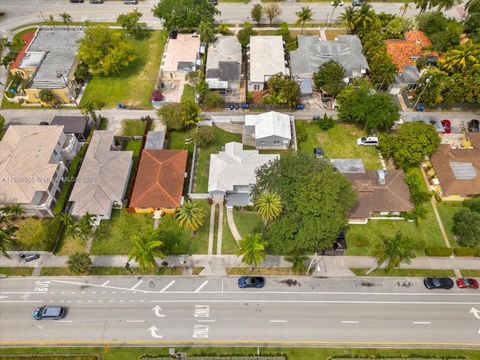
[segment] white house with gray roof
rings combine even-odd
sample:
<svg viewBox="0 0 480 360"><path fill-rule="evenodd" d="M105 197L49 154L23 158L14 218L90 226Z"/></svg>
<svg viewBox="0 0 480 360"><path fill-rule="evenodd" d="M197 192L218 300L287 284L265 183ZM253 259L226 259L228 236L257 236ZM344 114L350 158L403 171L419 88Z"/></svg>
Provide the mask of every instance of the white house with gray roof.
<svg viewBox="0 0 480 360"><path fill-rule="evenodd" d="M114 133L110 131L100 131L96 130L93 135L71 194L69 200L72 204L71 213L74 217L80 218L87 213L94 215L94 220L97 225L104 219L110 219L112 208L117 207L122 208L123 200L127 188L132 164L133 151L119 151L115 150L114 137Z"/></svg>
<svg viewBox="0 0 480 360"><path fill-rule="evenodd" d="M288 75L290 74L285 56L285 52L283 40L281 36L251 36L250 39L249 50L247 51L248 59L249 78L248 85L248 91L259 91L264 90L265 84L271 76L280 73Z"/></svg>
<svg viewBox="0 0 480 360"><path fill-rule="evenodd" d="M226 94L227 92L238 93L240 92L241 73L242 61L242 51L241 46L236 36L219 36L215 43L209 45L208 50L208 55L206 65L206 71L205 80L208 84L210 89Z"/></svg>
<svg viewBox="0 0 480 360"><path fill-rule="evenodd" d="M325 41L316 36L312 36L298 35L298 49L290 53L290 62L292 75L298 79L312 78L313 74L318 70L319 66L328 61L333 60L342 65L346 72L346 76L345 81L348 82L352 79L364 76L369 68L367 61L363 53L363 48L360 39L355 35L340 35L336 37L335 41Z"/></svg>
<svg viewBox="0 0 480 360"><path fill-rule="evenodd" d="M258 149L286 149L289 147L292 137L292 133L291 128L293 120L293 116L273 111L272 111L261 114L251 115L245 115L244 138L243 144L253 145ZM246 142L248 138L252 139L254 143Z"/></svg>
<svg viewBox="0 0 480 360"><path fill-rule="evenodd" d="M245 206L251 204L250 197L251 187L256 184L256 170L262 166L270 162L279 159L279 155L275 154L259 154L258 150L244 150L242 144L237 142L225 143L225 150L218 153L210 155L210 164L208 186L208 191L213 199L220 199L227 198L227 206Z"/></svg>

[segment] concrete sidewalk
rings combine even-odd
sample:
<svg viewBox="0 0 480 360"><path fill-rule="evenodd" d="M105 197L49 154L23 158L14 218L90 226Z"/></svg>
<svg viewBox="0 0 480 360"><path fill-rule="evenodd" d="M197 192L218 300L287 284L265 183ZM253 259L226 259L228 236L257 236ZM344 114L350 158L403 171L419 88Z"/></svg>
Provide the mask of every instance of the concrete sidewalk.
<svg viewBox="0 0 480 360"><path fill-rule="evenodd" d="M349 268L372 268L377 264L375 257L361 256L317 256L321 270L314 275L318 276L337 277L354 276L350 273ZM456 269L467 270L480 270L480 259L472 257L420 257L415 259L409 264L401 264L400 269L421 269L452 270ZM197 267L205 267L200 275L217 275L221 276L226 274L225 267L246 267L236 255L194 255L189 257L186 265L190 268ZM56 256L46 252L41 252L41 259L27 263L20 261L19 252L9 252L11 259L0 255L0 267L67 267L68 256ZM119 256L91 256L93 265L97 267L124 267L129 256L117 255ZM293 265L281 256L267 256L265 260L260 267L265 268L275 267L280 268L289 268ZM179 256L169 256L164 259L156 259L159 264L166 260L170 266L182 266ZM129 262L133 268L138 266L133 260Z"/></svg>

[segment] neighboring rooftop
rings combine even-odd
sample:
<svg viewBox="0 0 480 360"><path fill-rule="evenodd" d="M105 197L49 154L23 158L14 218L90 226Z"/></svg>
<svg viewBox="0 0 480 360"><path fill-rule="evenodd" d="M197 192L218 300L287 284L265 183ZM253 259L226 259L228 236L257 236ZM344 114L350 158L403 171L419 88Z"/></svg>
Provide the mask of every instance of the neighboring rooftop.
<svg viewBox="0 0 480 360"><path fill-rule="evenodd" d="M25 43L22 47L20 51L17 55L15 61L10 65L10 69L19 68L22 61L25 55L25 53L30 45L31 41L33 40L35 36L35 32L28 32L24 34L23 34L21 38Z"/></svg>
<svg viewBox="0 0 480 360"><path fill-rule="evenodd" d="M167 208L171 209L180 207L182 203L183 188L185 177L185 172L187 163L188 151L184 150L143 150L141 156L134 186L129 206L135 208L149 208L158 209Z"/></svg>
<svg viewBox="0 0 480 360"><path fill-rule="evenodd" d="M164 148L165 136L165 132L163 131L148 131L147 136L144 148L146 150L160 150Z"/></svg>
<svg viewBox="0 0 480 360"><path fill-rule="evenodd" d="M39 28L36 33L35 37L26 51L26 54L31 53L44 53L45 55L33 77L32 83L30 87L39 89L52 88L62 88L66 86L63 77L56 77L60 72L67 79L76 61L76 57L79 46L79 40L84 36L83 29L74 27L66 28L57 27L55 28Z"/></svg>
<svg viewBox="0 0 480 360"><path fill-rule="evenodd" d="M58 167L57 163L52 162L53 151L56 147L64 144L59 144L63 131L63 126L19 125L10 125L7 130L0 143L0 203L15 203L22 204L31 203L34 198L36 192L42 192L47 190L51 182Z"/></svg>
<svg viewBox="0 0 480 360"><path fill-rule="evenodd" d="M444 195L449 196L455 195L462 196L470 196L480 194L480 148L466 149L452 149L450 145L446 144L441 144L436 152L430 159ZM477 142L480 146L480 133L467 133L473 145Z"/></svg>
<svg viewBox="0 0 480 360"><path fill-rule="evenodd" d="M275 154L259 154L258 150L244 150L242 144L237 142L225 143L225 150L218 153L210 155L210 164L208 184L208 192L220 191L218 192L234 191L235 186L249 186L256 184L256 176L255 171L263 165L275 160L279 159L279 155Z"/></svg>
<svg viewBox="0 0 480 360"><path fill-rule="evenodd" d="M52 119L51 125L62 125L64 128L64 134L82 134L86 138L90 129L89 124L89 118L86 116L61 116L57 115Z"/></svg>
<svg viewBox="0 0 480 360"><path fill-rule="evenodd" d="M358 196L358 200L356 205L351 211L349 217L356 219L366 219L370 218L373 212L403 212L410 211L414 207L410 200L410 195L408 187L404 180L404 172L401 170L390 170L386 173L382 170L368 170L363 173L344 173L344 176L350 181Z"/></svg>
<svg viewBox="0 0 480 360"><path fill-rule="evenodd" d="M355 35L340 35L333 41L326 41L322 40L317 36L310 36L298 35L298 49L290 53L292 75L312 74L317 71L319 66L325 62L333 60L342 65L345 69L347 77L353 77L355 73L362 73L369 69L367 61L363 53L363 49L360 39Z"/></svg>
<svg viewBox="0 0 480 360"><path fill-rule="evenodd" d="M241 46L236 36L219 36L216 42L210 45L208 49L208 55L206 65L206 78L213 78L218 79L221 81L239 81L241 77L241 73L242 53Z"/></svg>
<svg viewBox="0 0 480 360"><path fill-rule="evenodd" d="M289 71L286 65L284 48L283 44L283 40L281 36L251 36L249 49L250 53L249 64L250 62L249 71L250 71L249 82L255 82L262 83L268 80L269 77L278 73L289 74Z"/></svg>
<svg viewBox="0 0 480 360"><path fill-rule="evenodd" d="M255 138L256 140L272 136L276 136L281 137L287 139L291 139L291 129L290 116L285 114L273 111L255 115L245 115L245 126L255 126Z"/></svg>
<svg viewBox="0 0 480 360"><path fill-rule="evenodd" d="M415 65L415 59L416 59L428 53L433 55L433 52L426 52L422 49L426 47L431 46L431 42L425 33L419 30L411 30L405 34L405 40L399 39L393 39L385 40L388 54L391 56L393 62L397 67L398 71L403 72L405 66L411 66Z"/></svg>
<svg viewBox="0 0 480 360"><path fill-rule="evenodd" d="M181 71L194 71L197 58L200 48L200 38L198 35L190 34L178 34L176 39L169 38L165 48L161 66L162 71L172 72Z"/></svg>
<svg viewBox="0 0 480 360"><path fill-rule="evenodd" d="M73 216L81 217L87 213L103 215L108 214L114 202L121 202L123 197L126 185L128 181L132 162L133 151L115 151L111 149L114 141L114 133L110 131L100 131L98 130L94 132L71 194L69 200L74 203L71 212Z"/></svg>

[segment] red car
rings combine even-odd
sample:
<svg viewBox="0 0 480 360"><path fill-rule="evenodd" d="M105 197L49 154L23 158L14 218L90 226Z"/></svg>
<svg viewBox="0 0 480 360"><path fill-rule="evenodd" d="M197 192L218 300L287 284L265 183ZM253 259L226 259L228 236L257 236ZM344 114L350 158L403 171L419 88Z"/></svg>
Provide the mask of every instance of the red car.
<svg viewBox="0 0 480 360"><path fill-rule="evenodd" d="M458 288L468 288L477 289L479 288L478 281L474 279L468 278L459 278L461 279L457 279L456 281Z"/></svg>
<svg viewBox="0 0 480 360"><path fill-rule="evenodd" d="M445 120L441 120L443 121L441 122L444 129L444 133L449 134L451 133L451 121L447 119L443 119Z"/></svg>

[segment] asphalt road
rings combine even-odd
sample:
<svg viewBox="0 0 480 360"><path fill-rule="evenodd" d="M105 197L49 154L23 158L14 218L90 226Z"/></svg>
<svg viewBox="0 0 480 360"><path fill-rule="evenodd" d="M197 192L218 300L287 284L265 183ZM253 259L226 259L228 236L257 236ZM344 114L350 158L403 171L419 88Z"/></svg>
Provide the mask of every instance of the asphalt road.
<svg viewBox="0 0 480 360"><path fill-rule="evenodd" d="M26 23L48 20L49 14L59 18L58 14L64 12L70 13L73 21L115 21L119 14L128 12L136 8L143 14L141 21L146 22L151 28L161 28L160 20L152 15L151 8L158 2L154 0L148 0L141 2L137 5L125 5L120 1L107 1L103 4L91 4L86 0L85 3L72 4L67 0L1 0L0 10L7 14L0 19L0 32L7 33L14 28ZM275 20L279 22L285 21L291 23L297 20L296 12L303 6L308 5L314 13L313 22L325 22L328 17L332 16L333 8L329 2L321 3L302 3L289 2L280 4L283 13ZM250 19L250 11L253 5L241 3L219 3L218 8L222 13L216 20L229 23L240 23ZM384 12L392 14L399 14L402 3L384 3L378 2L371 4L377 12ZM445 12L449 16L461 18L463 14L463 4ZM413 6L405 12L405 16L412 17L420 12ZM337 18L343 11L341 7L335 10L332 19Z"/></svg>
<svg viewBox="0 0 480 360"><path fill-rule="evenodd" d="M0 346L16 345L119 344L139 345L206 344L243 344L256 345L271 344L385 346L407 346L480 348L480 310L480 292L473 290L427 291L423 286L421 279L323 279L297 278L299 284L289 287L283 278L268 278L265 289L238 289L235 277L218 278L172 277L157 277L9 278L0 280ZM68 313L63 321L34 321L31 316L33 309L41 305L59 305L68 307Z"/></svg>

